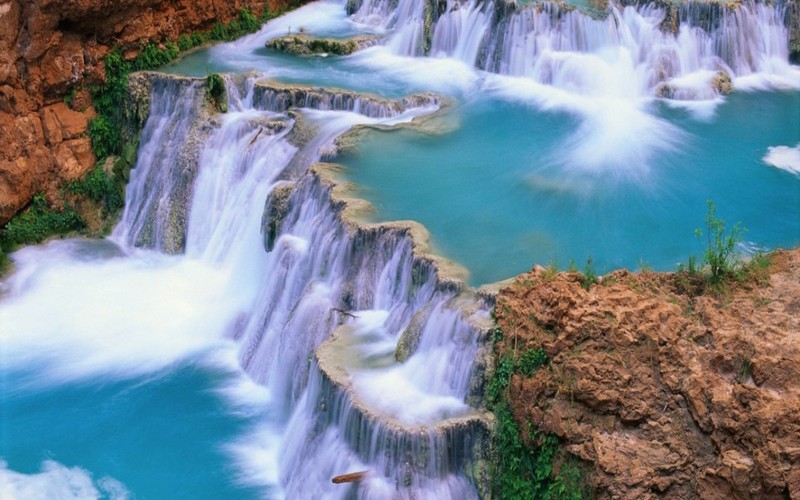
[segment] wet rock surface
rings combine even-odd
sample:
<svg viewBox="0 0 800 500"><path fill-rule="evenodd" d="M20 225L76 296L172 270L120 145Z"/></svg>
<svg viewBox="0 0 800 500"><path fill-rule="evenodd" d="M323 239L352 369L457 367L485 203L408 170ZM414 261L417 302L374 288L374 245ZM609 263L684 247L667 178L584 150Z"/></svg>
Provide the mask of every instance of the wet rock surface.
<svg viewBox="0 0 800 500"><path fill-rule="evenodd" d="M301 34L296 34L273 39L266 42L266 47L279 51L295 55L349 55L359 50L375 45L381 41L379 37L371 35L365 35L343 39L327 38L316 38Z"/></svg>
<svg viewBox="0 0 800 500"><path fill-rule="evenodd" d="M589 478L598 498L800 498L800 251L776 252L765 283L732 284L722 295L686 295L679 276L668 274L613 272L588 290L582 288L577 274L563 273L553 276L541 268L521 276L498 295L496 317L505 334L499 351L511 355L529 348L545 348L551 365L530 377L512 376L509 397L516 421L559 436L567 453L581 460L590 472Z"/></svg>

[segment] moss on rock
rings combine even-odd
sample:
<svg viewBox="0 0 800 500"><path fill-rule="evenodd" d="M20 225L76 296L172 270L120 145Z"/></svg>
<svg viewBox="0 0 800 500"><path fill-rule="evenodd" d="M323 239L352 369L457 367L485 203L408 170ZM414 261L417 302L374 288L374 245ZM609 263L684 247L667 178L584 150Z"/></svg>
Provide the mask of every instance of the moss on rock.
<svg viewBox="0 0 800 500"><path fill-rule="evenodd" d="M378 37L370 35L365 35L343 39L325 38L317 38L311 37L301 34L296 35L289 35L267 41L266 47L279 51L295 55L317 55L330 54L344 56L349 55L359 50L377 44Z"/></svg>

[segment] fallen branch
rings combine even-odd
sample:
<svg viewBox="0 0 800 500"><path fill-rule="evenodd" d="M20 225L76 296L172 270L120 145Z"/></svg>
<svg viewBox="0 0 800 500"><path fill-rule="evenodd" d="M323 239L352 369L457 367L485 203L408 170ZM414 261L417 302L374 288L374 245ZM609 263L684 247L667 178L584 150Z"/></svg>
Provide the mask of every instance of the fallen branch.
<svg viewBox="0 0 800 500"><path fill-rule="evenodd" d="M332 478L332 483L336 484L357 482L362 480L367 475L369 471L365 470L366 471L354 472L336 476Z"/></svg>
<svg viewBox="0 0 800 500"><path fill-rule="evenodd" d="M357 316L351 313L339 308L332 308L331 310L335 312L337 312L345 316L350 317L355 319L358 317Z"/></svg>

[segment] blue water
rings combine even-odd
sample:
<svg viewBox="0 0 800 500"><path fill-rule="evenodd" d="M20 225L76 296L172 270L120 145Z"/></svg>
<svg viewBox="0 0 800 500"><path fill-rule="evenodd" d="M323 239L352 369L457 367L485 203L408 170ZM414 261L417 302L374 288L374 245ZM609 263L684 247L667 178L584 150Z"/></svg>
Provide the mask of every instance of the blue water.
<svg viewBox="0 0 800 500"><path fill-rule="evenodd" d="M702 252L703 244L693 233L704 224L707 198L714 200L720 217L748 228L745 248L768 249L800 245L800 177L764 164L767 147L800 144L800 92L736 92L705 115L646 99L562 97L516 98L490 77L456 61L395 57L379 46L350 57L294 57L268 50L260 41L228 44L192 53L163 71L197 76L226 71L241 73L253 70L285 82L342 87L392 97L422 90L443 93L450 103L427 127L369 131L356 149L338 157L347 178L359 185L359 195L375 204L377 220L415 219L429 228L435 250L467 267L474 285L510 278L536 264L583 265L589 256L600 273L619 267L668 270ZM233 354L210 362L228 348L223 335L245 308L232 303L223 270L185 259L142 253L114 261L125 252L112 244L79 242L71 253L57 245L32 252L30 262L20 267L30 280L6 296L0 287L0 495L10 470L27 478L30 498L54 498L70 489L69 481L59 490L57 477L38 487L33 478L49 460L75 472L79 468L106 497L124 498L103 485L108 477L135 498L277 498L275 453L253 436L276 419L258 393L264 388L248 387ZM315 26L319 36L347 36L357 31L345 21L342 4L323 2L308 7L273 30L283 33L287 26Z"/></svg>
<svg viewBox="0 0 800 500"><path fill-rule="evenodd" d="M769 146L800 143L800 93L766 93L737 93L728 97L710 121L697 118L685 110L656 105L655 114L671 122L680 132L679 148L658 151L642 162L608 165L586 171L560 162L568 136L580 125L580 119L564 112L548 112L501 100L479 100L452 111L460 125L456 130L439 136L408 129L371 132L355 152L337 159L347 167L346 176L361 186L360 195L376 205L379 220L415 219L430 228L435 249L469 268L473 285L509 278L538 264L556 263L564 269L573 258L580 268L590 256L601 273L620 267L668 270L702 252L702 242L696 239L693 232L704 225L707 199L715 201L719 216L733 223L739 220L748 230L744 240L759 248L792 247L800 242L800 177L768 166L761 161Z"/></svg>
<svg viewBox="0 0 800 500"><path fill-rule="evenodd" d="M255 423L255 418L235 414L213 389L219 389L231 375L187 363L148 376L119 381L95 380L39 388L35 390L20 390L28 374L4 372L0 400L2 423L0 430L0 455L12 470L27 474L38 473L43 460L54 460L68 467L78 466L90 472L94 478L111 477L122 483L137 498L264 498L265 490L235 483L237 471L233 469L230 454L224 451L224 446Z"/></svg>
<svg viewBox="0 0 800 500"><path fill-rule="evenodd" d="M160 255L154 252L126 250L107 240L57 240L41 246L26 248L14 255L18 271L0 283L0 463L0 498L95 498L98 492L110 498L241 498L280 496L264 439L269 440L271 416L266 390L250 381L239 366L233 343L224 336L228 315L236 313L223 286L225 274L201 262ZM106 490L109 481L117 487Z"/></svg>

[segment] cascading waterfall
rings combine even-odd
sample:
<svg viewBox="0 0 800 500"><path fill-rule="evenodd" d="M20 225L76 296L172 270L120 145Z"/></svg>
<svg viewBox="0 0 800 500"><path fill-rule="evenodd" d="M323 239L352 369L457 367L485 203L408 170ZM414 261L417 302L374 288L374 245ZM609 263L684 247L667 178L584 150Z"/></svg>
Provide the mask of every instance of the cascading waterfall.
<svg viewBox="0 0 800 500"><path fill-rule="evenodd" d="M185 229L190 192L196 171L198 145L195 141L200 137L192 129L198 122L197 118L204 110L202 103L202 83L184 79L155 80L152 90L150 116L142 131L136 167L132 171L131 179L127 188L126 204L121 220L113 234L116 239L126 244L154 248L169 253L182 253L185 245Z"/></svg>
<svg viewBox="0 0 800 500"><path fill-rule="evenodd" d="M471 66L475 65L485 34L489 30L492 17L491 3L468 3L461 6L456 2L451 0L448 4L446 11L438 20L434 31L430 53L435 56L444 56L458 59Z"/></svg>
<svg viewBox="0 0 800 500"><path fill-rule="evenodd" d="M229 113L213 116L206 113L176 113L171 121L165 115L174 108L169 79L153 76L151 116L143 134L142 152L152 151L172 129L186 131L183 138L199 152L186 152L196 162L192 185L185 188L186 222L172 229L172 237L185 242L186 257L228 268L230 293L241 297L242 309L233 317L226 335L240 343L240 361L246 372L269 390L274 426L288 425L283 444L287 458L281 477L288 497L364 497L391 494L412 498L435 498L443 492L463 498L476 496L476 486L463 472L486 426L469 405L470 377L484 330L462 319L466 312L453 304L460 287L441 282L435 265L415 255L408 227L360 227L344 220L340 212L348 202L331 203L331 186L316 173L298 174L289 166L300 158L306 169L335 138L356 123L394 123L437 108L436 99L426 94L393 101L308 90L274 87L251 78L227 78ZM371 346L371 356L383 359L379 365L353 376L366 382L352 385L321 371L313 356L338 326L360 324L367 338L377 336L378 342L366 342L334 366L334 371L347 369L346 359L359 356L359 348ZM160 178L168 182L192 165L166 158L163 162L146 163L151 156L143 155L128 190L129 206L116 234L134 244L145 244L161 249L160 238L148 240L130 236L141 216L132 212L151 213L159 198L139 195L159 182L149 179L149 168L164 168ZM374 376L416 388L395 396L394 405L402 406L430 390L427 412L386 428L379 400L370 404ZM404 365L394 361L395 344L417 313L431 308L419 330L417 346ZM282 113L299 104L329 111L305 111L313 136L300 149L292 143L296 120ZM343 485L331 490L330 478L356 467L368 469L372 475L359 486ZM185 106L205 106L199 82L183 81ZM170 210L153 212L153 228L168 228ZM282 198L285 208L276 220L269 220L281 190L292 190ZM203 143L184 136L190 131L202 134ZM264 241L270 222L276 230L271 241ZM339 405L334 415L319 408L326 405ZM470 313L488 317L484 309ZM325 433L311 432L322 424ZM264 200L269 200L262 220ZM472 415L466 423L457 419Z"/></svg>
<svg viewBox="0 0 800 500"><path fill-rule="evenodd" d="M481 465L489 443L488 419L481 409L491 297L464 287L456 267L427 253L424 228L413 222L374 224L360 221L366 207L338 180L336 166L317 163L335 154L340 136L355 126L391 127L434 112L447 100L426 92L395 99L267 81L261 73L224 74L228 111L221 114L208 97L204 80L148 74L151 113L142 131L137 164L131 175L124 214L109 243L62 242L20 253L20 271L9 287L16 300L65 254L70 258L65 280L84 275L113 300L121 315L112 321L104 318L86 331L103 333L120 323L131 323L121 336L154 331L159 355L151 355L147 338L122 349L102 335L104 355L84 365L75 362L91 342L68 320L73 302L57 309L56 327L81 340L73 357L51 371L68 380L113 371L147 374L208 350L221 349L241 378L257 382L267 409L245 447L280 464L268 474L251 463L248 474L286 498L474 498L486 493L487 479ZM470 0L351 0L346 7L356 26L385 37L384 47L371 47L336 64L371 82L365 72L402 62L409 65L377 75L416 81L426 78L425 69L440 65L438 74L456 80L468 72L472 91L537 103L543 109L565 110L584 119L559 141L568 150L553 163L591 167L614 160L629 171L647 167L648 140L664 149L674 147L682 131L648 109L654 99L718 102L729 84L739 88L800 87L800 71L788 64L787 4L746 1L734 6L710 3L611 5L601 14L554 2L517 3ZM251 36L217 49L230 57L303 26L305 15L292 13ZM345 23L342 5L326 3L311 21L324 28ZM2 318L29 320L37 309L20 299L27 310L0 307ZM132 303L115 281L117 275L143 289ZM361 482L333 485L332 476L365 470ZM449 128L445 112L425 123L436 133ZM49 345L52 331L41 327L31 346ZM159 300L159 292L180 296L174 303ZM98 266L80 261L84 252L101 262ZM55 360L59 349L40 349ZM258 58L246 54L243 65Z"/></svg>
<svg viewBox="0 0 800 500"><path fill-rule="evenodd" d="M710 99L726 90L716 78L732 77L735 84L745 87L772 85L797 87L800 74L788 64L788 7L786 3L771 4L749 0L730 6L712 2L686 2L677 7L668 4L646 3L624 6L612 3L605 12L585 12L570 5L557 2L537 2L527 5L478 1L449 1L445 4L428 0L402 1L398 3L367 0L357 5L353 19L357 22L378 25L393 31L386 46L395 54L417 56L423 52L438 57L450 57L493 73L520 77L580 95L597 96L662 97L684 100ZM757 74L759 78L745 78Z"/></svg>

